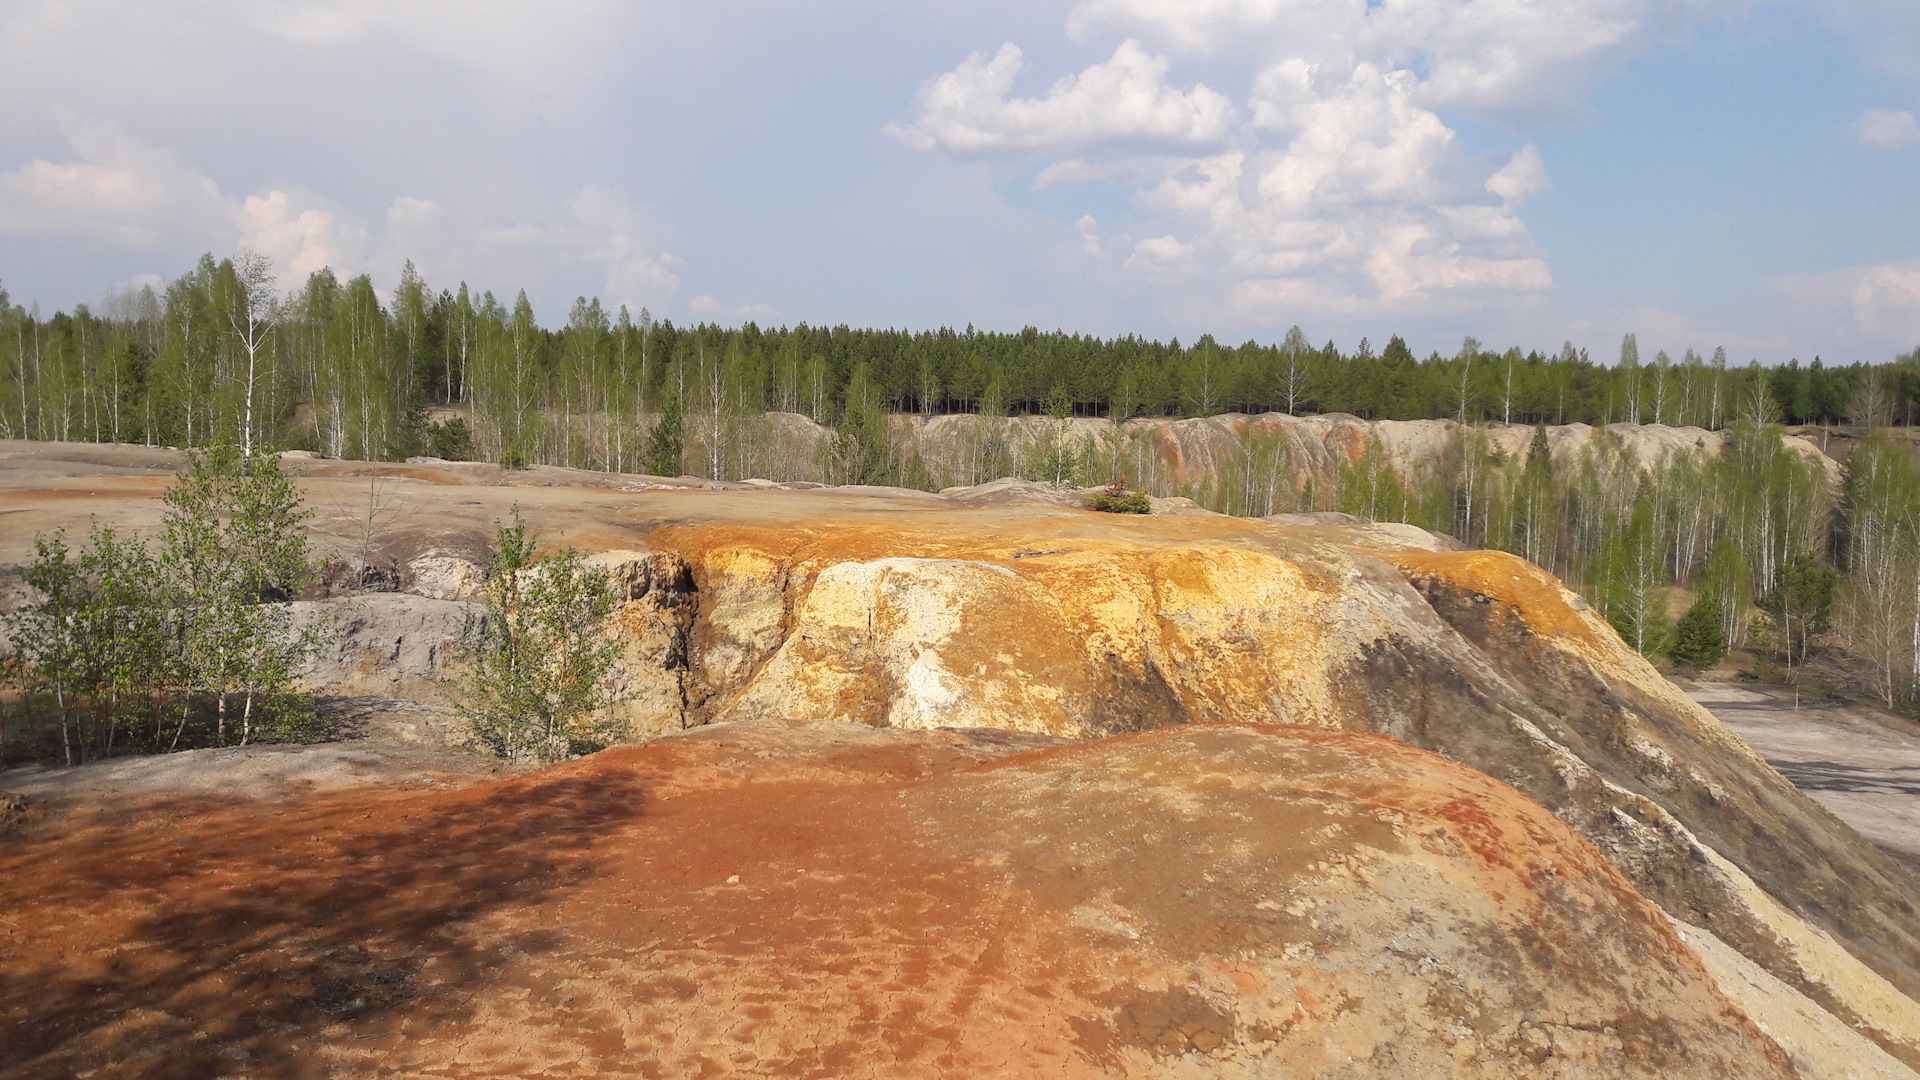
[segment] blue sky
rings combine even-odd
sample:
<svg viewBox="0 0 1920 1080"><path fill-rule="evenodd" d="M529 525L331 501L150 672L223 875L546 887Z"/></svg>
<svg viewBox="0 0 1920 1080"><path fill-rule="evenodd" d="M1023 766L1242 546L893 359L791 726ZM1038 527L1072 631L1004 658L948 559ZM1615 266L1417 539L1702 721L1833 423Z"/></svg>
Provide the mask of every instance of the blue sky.
<svg viewBox="0 0 1920 1080"><path fill-rule="evenodd" d="M265 251L288 288L322 265L390 286L409 257L433 285L526 291L549 322L582 293L671 318L912 326L961 325L1276 340L1297 323L1316 341L1405 334L1419 351L1455 349L1463 336L1548 350L1568 339L1605 357L1633 330L1645 351L1726 348L1735 359L1883 360L1920 342L1920 3L1704 0L1083 0L965 5L304 0L113 3L97 0L0 0L0 278L16 301L63 308L184 270L200 252Z"/></svg>

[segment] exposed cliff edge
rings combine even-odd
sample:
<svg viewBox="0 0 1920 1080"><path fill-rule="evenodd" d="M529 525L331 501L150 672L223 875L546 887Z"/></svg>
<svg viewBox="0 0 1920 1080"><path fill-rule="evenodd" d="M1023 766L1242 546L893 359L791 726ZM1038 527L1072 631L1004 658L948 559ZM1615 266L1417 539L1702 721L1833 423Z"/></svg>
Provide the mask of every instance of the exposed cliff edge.
<svg viewBox="0 0 1920 1080"><path fill-rule="evenodd" d="M1210 721L1337 728L1406 740L1513 786L1588 840L1634 887L1693 933L1709 935L1909 1066L1920 1065L1920 927L1915 876L1807 799L1629 649L1597 615L1550 576L1509 555L1464 550L1416 529L1353 525L1320 516L1253 520L1196 512L1133 518L1091 513L1018 485L942 496L882 490L621 490L609 484L566 488L557 470L536 485L506 487L426 469L406 481L413 515L382 542L400 566L475 541L516 506L545 541L591 549L622 583L625 711L641 738L737 719L792 727L801 739L822 719L904 729L985 727L1074 740ZM427 621L398 641L375 619L311 677L319 684L383 671L374 658L435 655ZM314 501L348 498L357 483L348 464L327 462L307 472ZM124 519L137 524L156 488L128 484ZM465 582L468 571L437 564L413 580ZM445 624L461 600L417 598L395 603L438 605Z"/></svg>

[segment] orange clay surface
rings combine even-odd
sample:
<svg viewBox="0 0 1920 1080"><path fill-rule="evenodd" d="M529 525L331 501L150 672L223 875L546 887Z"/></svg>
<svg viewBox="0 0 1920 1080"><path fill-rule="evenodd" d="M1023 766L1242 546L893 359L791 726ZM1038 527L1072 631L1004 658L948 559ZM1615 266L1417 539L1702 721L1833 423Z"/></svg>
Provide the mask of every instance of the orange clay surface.
<svg viewBox="0 0 1920 1080"><path fill-rule="evenodd" d="M1558 580L1520 557L1498 551L1430 552L1404 549L1383 556L1413 575L1428 575L1486 596L1511 607L1533 633L1591 641L1595 631L1595 620L1584 617L1569 604L1570 594Z"/></svg>
<svg viewBox="0 0 1920 1080"><path fill-rule="evenodd" d="M968 1076L1223 1075L1545 1076L1790 1076L1778 1051L1719 996L1658 913L1562 823L1498 782L1392 740L1338 731L1198 725L1014 753L1047 741L1034 736L739 724L623 750L503 781L432 792L362 792L258 803L151 802L64 827L57 814L0 841L0 1071L5 1077L428 1076Z"/></svg>

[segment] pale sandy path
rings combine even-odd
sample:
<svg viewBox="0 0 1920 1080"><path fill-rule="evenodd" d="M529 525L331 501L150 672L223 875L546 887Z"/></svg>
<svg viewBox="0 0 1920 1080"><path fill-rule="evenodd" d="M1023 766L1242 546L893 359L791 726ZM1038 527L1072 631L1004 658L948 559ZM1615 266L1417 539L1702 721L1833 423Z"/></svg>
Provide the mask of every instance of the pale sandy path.
<svg viewBox="0 0 1920 1080"><path fill-rule="evenodd" d="M1920 864L1920 725L1860 707L1802 701L1797 707L1792 691L1775 687L1705 683L1687 690L1794 784L1874 843L1915 864Z"/></svg>

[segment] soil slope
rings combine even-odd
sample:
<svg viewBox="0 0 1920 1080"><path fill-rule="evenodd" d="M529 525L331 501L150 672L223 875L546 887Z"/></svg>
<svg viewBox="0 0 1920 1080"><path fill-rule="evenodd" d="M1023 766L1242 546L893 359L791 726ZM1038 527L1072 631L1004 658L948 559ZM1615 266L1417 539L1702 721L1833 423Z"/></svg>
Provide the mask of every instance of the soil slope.
<svg viewBox="0 0 1920 1080"><path fill-rule="evenodd" d="M1507 782L1576 830L1667 915L1716 939L1909 1065L1920 1064L1920 880L1794 787L1624 645L1585 602L1535 567L1501 553L1463 552L1417 529L1344 526L1317 517L1254 521L1195 512L1127 519L1063 506L1059 495L1006 484L941 496L884 490L774 490L771 485L704 485L543 469L506 473L489 466L369 467L351 462L295 461L326 548L374 552L406 594L361 602L352 637L309 678L363 695L428 694L477 551L515 507L547 544L577 544L611 567L624 593L622 683L636 736L651 737L728 719L807 725L829 718L897 728L990 727L1074 740L1206 721L1307 724L1394 736ZM168 455L129 448L15 446L0 479L0 562L24 558L34 529L84 527L87 514L134 528L154 522ZM355 530L375 483L401 491L404 510L372 536Z"/></svg>
<svg viewBox="0 0 1920 1080"><path fill-rule="evenodd" d="M511 780L446 791L323 796L257 807L167 804L66 834L49 829L0 853L8 910L0 989L0 1072L16 1077L403 1074L681 1077L690 1075L1469 1077L1792 1077L1786 1056L1727 1000L1659 912L1573 831L1503 784L1400 742L1338 731L1205 725L1008 754L1048 740L990 732L872 732L848 726L726 725Z"/></svg>

